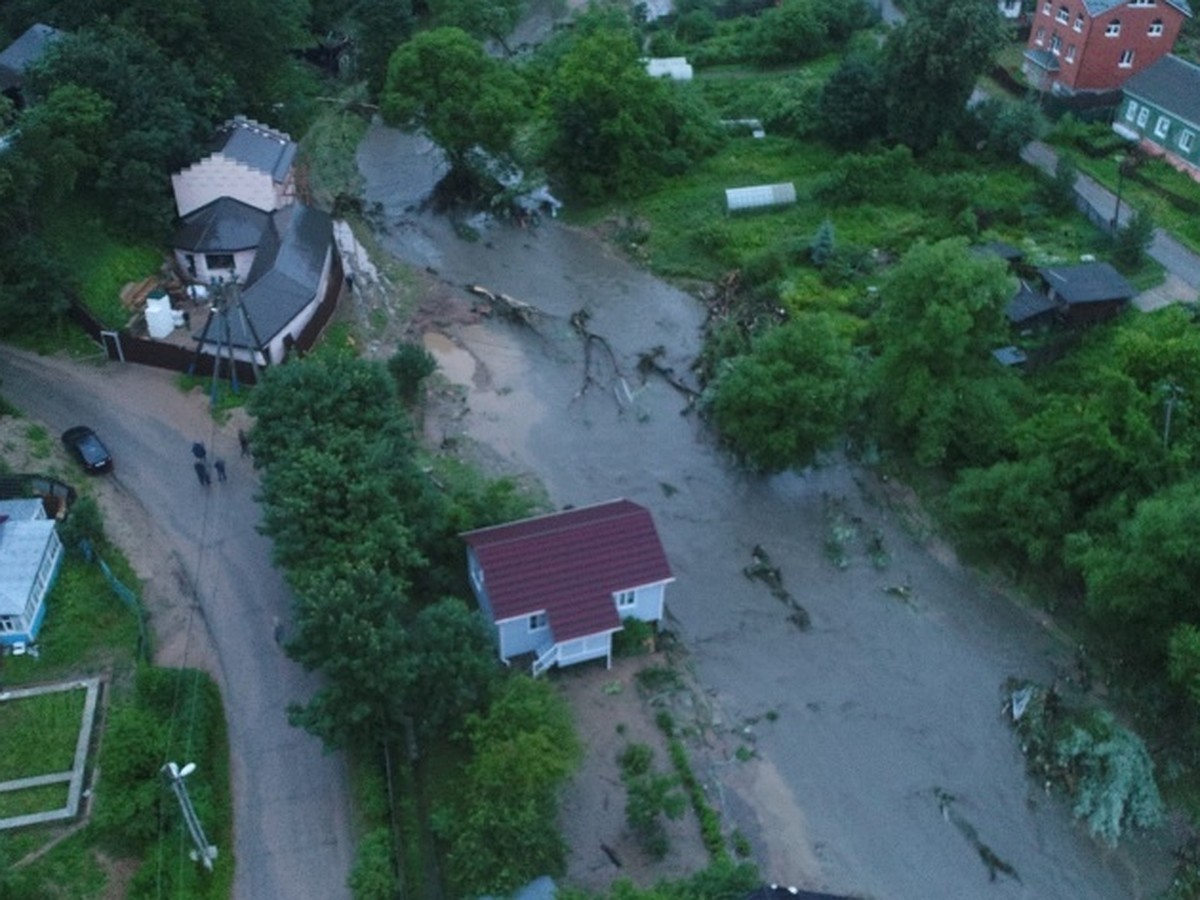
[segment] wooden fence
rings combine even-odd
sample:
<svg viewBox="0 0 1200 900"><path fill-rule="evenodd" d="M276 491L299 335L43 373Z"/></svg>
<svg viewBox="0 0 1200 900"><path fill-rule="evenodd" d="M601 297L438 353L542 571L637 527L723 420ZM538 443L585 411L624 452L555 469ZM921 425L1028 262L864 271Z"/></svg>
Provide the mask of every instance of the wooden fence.
<svg viewBox="0 0 1200 900"><path fill-rule="evenodd" d="M110 330L78 299L73 299L68 316L102 347L110 360L138 364L210 378L218 366L217 377L229 377L231 364L228 358L219 359L209 354L197 354L195 348L184 347L135 335L127 328ZM333 246L330 273L325 293L313 317L300 334L288 352L302 355L314 345L336 309L344 284L344 269L339 251ZM235 362L237 379L242 383L253 384L256 380L256 372L249 362L239 360Z"/></svg>

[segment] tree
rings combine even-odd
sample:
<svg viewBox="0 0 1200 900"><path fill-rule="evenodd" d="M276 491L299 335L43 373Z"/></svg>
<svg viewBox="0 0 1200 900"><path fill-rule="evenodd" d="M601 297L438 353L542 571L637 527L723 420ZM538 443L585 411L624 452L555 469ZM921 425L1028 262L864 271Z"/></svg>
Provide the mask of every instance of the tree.
<svg viewBox="0 0 1200 900"><path fill-rule="evenodd" d="M1155 225L1149 213L1136 211L1127 223L1118 229L1113 241L1113 261L1124 270L1136 270L1142 266L1146 258L1146 253L1154 237Z"/></svg>
<svg viewBox="0 0 1200 900"><path fill-rule="evenodd" d="M921 152L931 149L941 135L953 132L966 114L967 102L980 75L985 71L1002 40L1001 18L990 0L910 0L905 6L906 20L890 33L884 48L888 125L890 137Z"/></svg>
<svg viewBox="0 0 1200 900"><path fill-rule="evenodd" d="M763 335L747 355L734 359L718 377L713 388L712 413L724 441L752 468L768 471L807 466L844 431L856 400L856 365L849 342L827 314L806 314Z"/></svg>
<svg viewBox="0 0 1200 900"><path fill-rule="evenodd" d="M17 147L38 165L42 175L45 202L53 204L74 191L79 175L86 172L90 174L89 180L94 182L108 144L107 133L114 105L89 89L68 83L54 87L46 98L26 111L21 117Z"/></svg>
<svg viewBox="0 0 1200 900"><path fill-rule="evenodd" d="M1075 185L1079 174L1077 162L1071 154L1061 151L1057 158L1053 176L1047 183L1045 193L1047 205L1054 213L1065 214L1074 211L1076 207L1076 194Z"/></svg>
<svg viewBox="0 0 1200 900"><path fill-rule="evenodd" d="M575 39L554 70L546 99L549 111L549 162L581 194L591 199L608 196L630 197L644 191L665 173L683 171L689 163L719 146L715 119L695 93L650 77L641 62L639 48L628 28L597 23Z"/></svg>
<svg viewBox="0 0 1200 900"><path fill-rule="evenodd" d="M837 147L845 149L858 149L868 142L881 138L886 132L887 114L884 70L877 54L854 53L844 58L822 88L816 113L821 123L821 136Z"/></svg>
<svg viewBox="0 0 1200 900"><path fill-rule="evenodd" d="M459 28L478 38L490 38L502 46L506 52L510 52L506 40L518 23L525 5L524 0L427 0L433 22L439 26Z"/></svg>
<svg viewBox="0 0 1200 900"><path fill-rule="evenodd" d="M510 67L488 56L478 42L459 28L439 28L421 33L395 50L390 60L381 101L384 120L393 126L421 129L444 150L453 167L466 166L469 152L476 147L498 157L508 154L518 127L526 116L523 83Z"/></svg>
<svg viewBox="0 0 1200 900"><path fill-rule="evenodd" d="M751 44L755 57L761 64L775 65L815 58L826 52L829 34L826 24L819 11L822 4L815 0L784 0L779 5L769 8L758 17Z"/></svg>
<svg viewBox="0 0 1200 900"><path fill-rule="evenodd" d="M972 382L1011 377L996 365L990 354L1005 333L1004 309L1016 286L1001 260L970 255L964 239L951 239L934 244L918 243L906 253L889 278L882 291L883 304L874 322L880 351L875 373L875 407L877 420L894 440L909 447L921 465L969 461L961 458L964 442L972 438L964 424L979 387Z"/></svg>
<svg viewBox="0 0 1200 900"><path fill-rule="evenodd" d="M579 762L581 751L567 705L551 684L519 674L505 678L486 714L470 717L466 730L472 755L462 774L456 795L434 813L434 830L448 843L447 868L455 895L474 896L486 893L507 893L536 876L562 872L566 852L555 825L558 791Z"/></svg>
<svg viewBox="0 0 1200 900"><path fill-rule="evenodd" d="M1023 147L1031 141L1041 138L1048 128L1048 123L1037 104L1029 100L1013 100L1005 98L990 97L973 107L973 114L980 124L989 150L1001 159L1018 160Z"/></svg>

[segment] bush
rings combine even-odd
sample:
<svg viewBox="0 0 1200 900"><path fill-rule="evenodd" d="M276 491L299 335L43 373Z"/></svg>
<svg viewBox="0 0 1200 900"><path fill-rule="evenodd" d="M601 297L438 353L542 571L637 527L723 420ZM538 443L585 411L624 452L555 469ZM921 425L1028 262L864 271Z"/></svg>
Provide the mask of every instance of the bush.
<svg viewBox="0 0 1200 900"><path fill-rule="evenodd" d="M391 900L395 897L398 884L393 865L390 832L386 827L379 827L367 833L360 842L349 878L349 885L355 900Z"/></svg>
<svg viewBox="0 0 1200 900"><path fill-rule="evenodd" d="M618 657L625 657L641 655L652 649L655 632L654 624L628 616L623 622L623 628L615 634L613 642L614 654Z"/></svg>
<svg viewBox="0 0 1200 900"><path fill-rule="evenodd" d="M1119 267L1127 271L1139 269L1146 261L1146 252L1152 242L1155 228L1154 222L1150 215L1142 212L1136 212L1126 225L1120 228L1114 238L1113 245L1113 261Z"/></svg>
<svg viewBox="0 0 1200 900"><path fill-rule="evenodd" d="M386 365L396 384L400 397L410 405L417 399L422 382L437 370L437 363L433 356L422 346L414 344L401 344Z"/></svg>

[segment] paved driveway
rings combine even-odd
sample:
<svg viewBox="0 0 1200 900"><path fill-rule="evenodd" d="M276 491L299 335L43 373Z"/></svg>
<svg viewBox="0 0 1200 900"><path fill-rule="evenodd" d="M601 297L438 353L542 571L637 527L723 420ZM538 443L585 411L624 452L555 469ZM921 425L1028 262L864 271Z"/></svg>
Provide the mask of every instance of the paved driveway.
<svg viewBox="0 0 1200 900"><path fill-rule="evenodd" d="M339 899L350 896L345 884L354 848L348 818L349 794L344 756L324 753L320 742L286 723L285 705L310 696L315 681L285 657L272 638L275 617L288 621L291 593L271 562L269 541L257 533L256 479L248 460L239 459L235 429L215 427L200 393L181 394L172 374L137 366L77 363L0 348L0 390L8 400L55 434L74 424L89 424L101 435L115 457L116 468L105 496L110 528L123 536L144 580L146 599L165 662L206 666L219 680L228 720L234 809L236 871L234 895L239 900ZM228 462L229 481L201 489L192 469L191 443L200 439ZM197 606L188 633L188 585L195 585ZM200 767L194 779L204 778L205 760L196 760Z"/></svg>

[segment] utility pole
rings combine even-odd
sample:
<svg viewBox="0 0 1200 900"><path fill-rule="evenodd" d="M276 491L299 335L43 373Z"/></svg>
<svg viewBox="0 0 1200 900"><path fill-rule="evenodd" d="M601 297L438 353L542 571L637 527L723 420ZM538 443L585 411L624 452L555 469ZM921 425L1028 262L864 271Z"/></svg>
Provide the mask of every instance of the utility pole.
<svg viewBox="0 0 1200 900"><path fill-rule="evenodd" d="M1173 411L1176 405L1181 399L1184 392L1182 387L1168 380L1162 387L1165 397L1164 403L1165 407L1163 442L1164 449L1168 448Z"/></svg>
<svg viewBox="0 0 1200 900"><path fill-rule="evenodd" d="M207 871L211 872L213 868L213 860L217 859L218 851L216 846L208 844L207 839L187 793L184 779L197 769L194 763L185 764L181 769L175 762L169 762L160 770L168 777L172 789L179 801L186 825L196 848L190 855L193 860L201 862Z"/></svg>

